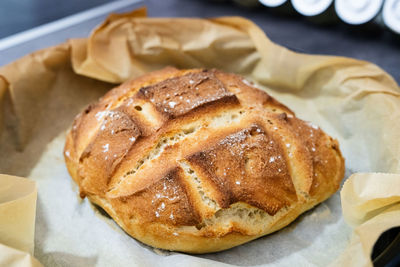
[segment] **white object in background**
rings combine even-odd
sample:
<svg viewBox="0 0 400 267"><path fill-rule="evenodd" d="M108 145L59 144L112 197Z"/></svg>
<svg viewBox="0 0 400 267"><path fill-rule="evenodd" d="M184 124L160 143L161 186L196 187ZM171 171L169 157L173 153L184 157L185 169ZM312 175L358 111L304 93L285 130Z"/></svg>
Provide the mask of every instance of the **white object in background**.
<svg viewBox="0 0 400 267"><path fill-rule="evenodd" d="M321 14L325 11L332 5L333 1L334 0L291 0L291 2L296 11L302 15L307 16L315 16Z"/></svg>
<svg viewBox="0 0 400 267"><path fill-rule="evenodd" d="M335 9L338 16L341 20L349 24L358 25L366 23L372 20L379 14L383 4L383 0L335 0Z"/></svg>
<svg viewBox="0 0 400 267"><path fill-rule="evenodd" d="M265 6L270 7L277 7L282 5L286 2L288 1L286 0L259 0L259 2Z"/></svg>
<svg viewBox="0 0 400 267"><path fill-rule="evenodd" d="M383 9L382 15L384 23L390 29L398 34L400 34L400 0L386 0L384 4Z"/></svg>

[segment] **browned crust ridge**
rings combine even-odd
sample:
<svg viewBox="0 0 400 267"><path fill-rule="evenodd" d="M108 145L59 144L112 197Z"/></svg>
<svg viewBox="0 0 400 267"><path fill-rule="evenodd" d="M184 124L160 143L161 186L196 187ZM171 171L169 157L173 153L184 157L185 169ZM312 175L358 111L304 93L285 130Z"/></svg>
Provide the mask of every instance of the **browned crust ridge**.
<svg viewBox="0 0 400 267"><path fill-rule="evenodd" d="M240 76L216 70L179 70L169 67L129 81L110 91L96 103L89 106L77 116L67 136L64 152L68 171L79 186L81 197L86 196L94 203L100 206L131 236L151 246L164 249L196 253L221 251L241 244L278 230L287 225L305 211L328 198L337 191L344 174L344 161L337 142L316 126L297 118L291 110Z"/></svg>

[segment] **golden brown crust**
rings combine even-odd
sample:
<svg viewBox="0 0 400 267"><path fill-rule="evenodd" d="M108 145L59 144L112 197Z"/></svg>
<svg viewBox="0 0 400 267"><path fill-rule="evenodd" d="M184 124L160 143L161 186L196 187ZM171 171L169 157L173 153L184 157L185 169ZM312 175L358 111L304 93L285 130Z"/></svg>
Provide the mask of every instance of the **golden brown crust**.
<svg viewBox="0 0 400 267"><path fill-rule="evenodd" d="M239 76L215 70L181 70L167 68L127 82L112 90L77 116L67 138L64 152L67 167L73 179L79 184L81 195L104 208L127 233L145 243L158 248L196 253L202 253L224 250L275 231L287 225L300 214L329 197L338 189L344 174L344 160L341 155L338 143L316 126L296 118L291 110Z"/></svg>

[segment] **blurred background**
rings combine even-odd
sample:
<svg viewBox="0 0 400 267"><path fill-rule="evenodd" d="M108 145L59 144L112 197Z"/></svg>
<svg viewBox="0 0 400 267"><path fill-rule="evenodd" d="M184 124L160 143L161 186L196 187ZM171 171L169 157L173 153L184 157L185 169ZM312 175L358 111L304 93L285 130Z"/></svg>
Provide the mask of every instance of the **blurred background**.
<svg viewBox="0 0 400 267"><path fill-rule="evenodd" d="M242 16L252 20L261 27L272 41L296 51L305 53L346 56L373 62L389 72L400 83L400 0L251 0L108 0L71 0L65 1L43 0L0 0L0 40L20 32L105 4L111 5L123 2L142 2L138 5L147 5L149 16L174 17L189 17ZM0 65L5 63L0 61Z"/></svg>

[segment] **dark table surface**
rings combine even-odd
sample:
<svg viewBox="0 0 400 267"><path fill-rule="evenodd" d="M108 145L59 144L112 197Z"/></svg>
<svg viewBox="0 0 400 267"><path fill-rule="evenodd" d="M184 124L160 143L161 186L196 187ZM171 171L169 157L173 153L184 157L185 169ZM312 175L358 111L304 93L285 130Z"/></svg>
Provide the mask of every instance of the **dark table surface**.
<svg viewBox="0 0 400 267"><path fill-rule="evenodd" d="M208 17L234 15L242 16L252 20L262 28L271 40L279 44L298 51L313 54L338 55L356 58L373 62L388 72L400 83L400 42L387 31L383 30L376 31L372 28L355 28L339 23L329 26L322 26L311 22L302 17L278 15L274 10L261 7L252 9L244 8L229 2L198 0L147 0L143 2L148 8L149 16L174 17ZM112 0L74 0L64 1L42 0L0 0L0 38L32 28L40 25L105 3L112 2Z"/></svg>

